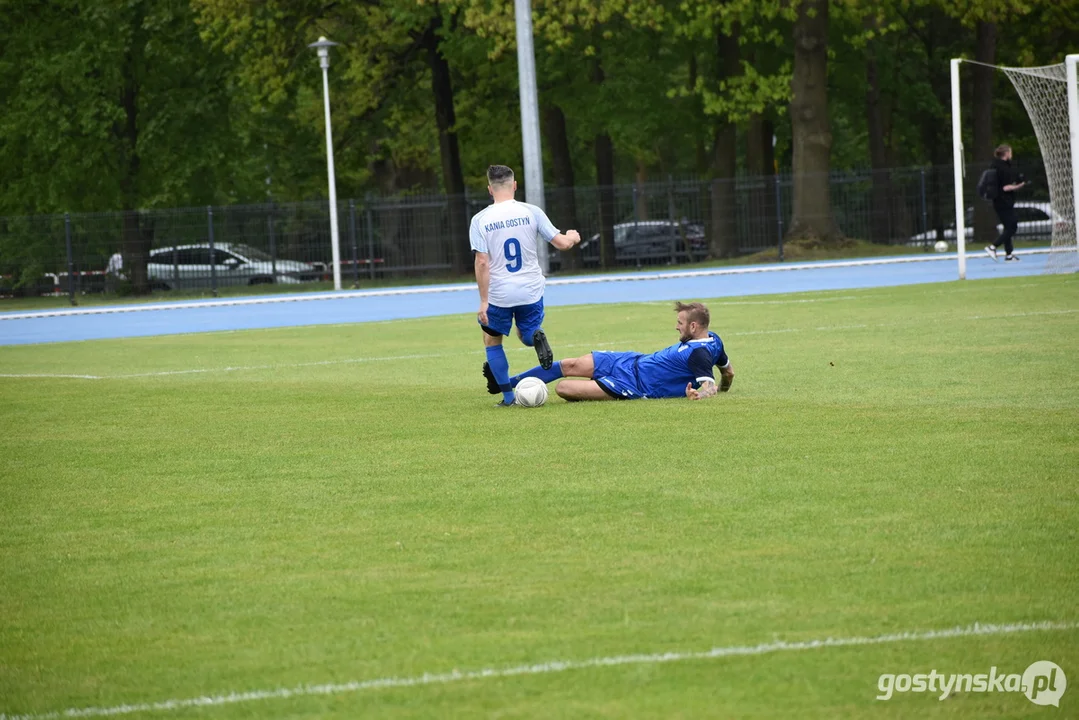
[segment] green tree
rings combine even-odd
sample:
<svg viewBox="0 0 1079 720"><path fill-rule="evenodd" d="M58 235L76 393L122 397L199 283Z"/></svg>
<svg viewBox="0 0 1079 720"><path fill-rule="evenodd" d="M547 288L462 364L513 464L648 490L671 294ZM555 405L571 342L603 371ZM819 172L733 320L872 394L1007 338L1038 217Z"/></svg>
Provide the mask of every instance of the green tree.
<svg viewBox="0 0 1079 720"><path fill-rule="evenodd" d="M467 269L467 206L457 130L453 73L445 50L458 30L458 7L451 3L388 0L380 3L325 5L307 0L194 0L206 36L240 61L239 72L254 101L269 105L276 112L292 113L295 121L311 127L322 123L314 117L317 104L311 91L318 75L297 63L300 56L311 57L302 47L322 33L342 43L336 57L340 67L333 113L342 141L343 165L366 169L366 178L389 190L398 190L412 179L424 178L431 167L431 137L436 141L442 189L449 195L448 242L454 267L459 273ZM429 100L418 100L426 87Z"/></svg>
<svg viewBox="0 0 1079 720"><path fill-rule="evenodd" d="M649 4L628 0L582 3L571 0L549 0L533 3L533 21L546 156L550 157L554 172L545 175L559 185L551 208L559 222L577 223L577 204L572 188L581 169L596 180L600 234L600 256L603 267L614 266L615 258L613 226L618 221L614 192L617 148L629 155L645 155L641 138L648 136L648 143L654 142L657 132L640 132L647 118L655 118L658 112L655 100L663 85L645 85L633 61L644 67L657 44L647 33ZM516 65L510 52L515 46L513 5L470 2L464 20L480 37L490 39L489 57L510 67L513 73L512 98L516 108ZM579 162L581 143L574 143L573 136L581 137L595 162L586 169ZM567 266L574 267L580 259L572 252Z"/></svg>
<svg viewBox="0 0 1079 720"><path fill-rule="evenodd" d="M153 227L144 226L138 209L207 203L228 198L219 188L234 187L231 158L240 155L230 124L230 87L227 58L202 44L186 2L139 0L24 2L8 0L1 4L0 43L5 48L0 68L0 94L6 99L0 122L0 214L27 214L72 211L124 210L121 234L125 263L136 292L149 292L145 263L153 240ZM238 187L241 197L253 188Z"/></svg>
<svg viewBox="0 0 1079 720"><path fill-rule="evenodd" d="M689 74L692 80L687 87L671 89L670 95L689 94L699 99L702 124L711 130L711 159L703 162L712 179L709 192L710 224L710 254L714 257L732 257L738 252L738 234L735 179L739 163L739 127L753 130L749 154L758 166L771 154L771 132L763 137L763 118L776 107L785 105L789 97L789 64L773 62L774 50L782 41L780 31L792 18L790 11L781 3L732 0L722 3L694 0L680 3L671 12L673 35L689 42L693 48ZM766 153L762 146L766 141L769 147Z"/></svg>

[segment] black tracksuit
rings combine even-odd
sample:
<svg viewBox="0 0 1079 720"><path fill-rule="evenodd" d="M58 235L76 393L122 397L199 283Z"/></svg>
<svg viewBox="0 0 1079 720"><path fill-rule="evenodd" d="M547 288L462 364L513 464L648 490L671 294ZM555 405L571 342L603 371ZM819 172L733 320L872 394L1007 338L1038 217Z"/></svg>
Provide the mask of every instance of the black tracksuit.
<svg viewBox="0 0 1079 720"><path fill-rule="evenodd" d="M993 246L998 247L1003 246L1007 255L1011 255L1013 251L1013 244L1012 239L1018 229L1018 221L1014 210L1015 198L1015 191L1004 192L1003 188L1007 185L1017 184L1018 176L1010 161L997 158L992 162L992 166L996 171L997 175L998 191L997 197L993 200L994 209L1003 228L1001 234Z"/></svg>

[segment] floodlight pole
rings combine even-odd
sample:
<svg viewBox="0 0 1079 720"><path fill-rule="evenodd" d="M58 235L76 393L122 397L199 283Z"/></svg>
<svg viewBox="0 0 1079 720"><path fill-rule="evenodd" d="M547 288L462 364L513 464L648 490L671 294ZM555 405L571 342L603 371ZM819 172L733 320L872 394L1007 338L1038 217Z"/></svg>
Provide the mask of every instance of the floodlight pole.
<svg viewBox="0 0 1079 720"><path fill-rule="evenodd" d="M323 79L325 121L327 154L332 259L334 286L334 290L341 290L340 255L334 164L331 117L329 99L328 73L329 63L329 48L339 44L321 36L317 42L309 44L308 47L316 49L322 71Z"/></svg>
<svg viewBox="0 0 1079 720"><path fill-rule="evenodd" d="M526 201L544 210L545 206L537 85L530 0L515 0L515 12L520 104L526 197ZM547 243L539 242L537 247L538 259L542 270L545 275L549 272L549 263Z"/></svg>
<svg viewBox="0 0 1079 720"><path fill-rule="evenodd" d="M965 207L963 181L965 168L963 158L962 134L961 129L959 71L961 59L950 60L951 81L952 119L954 176L957 251L958 261L958 273L960 281L966 279L966 266Z"/></svg>
<svg viewBox="0 0 1079 720"><path fill-rule="evenodd" d="M1077 65L1079 65L1079 54L1070 54L1065 59L1069 128L1073 211L1072 216L1072 229L1075 235L1076 248L1079 253L1079 78L1077 78Z"/></svg>

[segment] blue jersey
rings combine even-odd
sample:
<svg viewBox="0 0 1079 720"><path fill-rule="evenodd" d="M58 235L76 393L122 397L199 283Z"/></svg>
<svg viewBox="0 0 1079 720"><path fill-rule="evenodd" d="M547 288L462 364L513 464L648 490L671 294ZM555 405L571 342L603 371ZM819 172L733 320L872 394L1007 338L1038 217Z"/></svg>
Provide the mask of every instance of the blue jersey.
<svg viewBox="0 0 1079 720"><path fill-rule="evenodd" d="M715 333L709 332L708 337L678 343L648 355L641 355L637 360L637 374L639 385L645 397L657 398L672 397L684 397L687 383L691 383L696 387L707 381L715 382L712 367L717 366L723 368L730 365L722 341Z"/></svg>

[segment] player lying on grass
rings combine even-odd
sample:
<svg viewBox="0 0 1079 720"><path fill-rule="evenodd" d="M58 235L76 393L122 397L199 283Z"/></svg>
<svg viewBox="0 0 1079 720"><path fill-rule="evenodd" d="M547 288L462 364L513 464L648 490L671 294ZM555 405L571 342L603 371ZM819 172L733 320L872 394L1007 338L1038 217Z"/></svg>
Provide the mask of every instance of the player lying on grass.
<svg viewBox="0 0 1079 720"><path fill-rule="evenodd" d="M511 378L514 387L525 377L536 377L548 383L563 377L589 378L585 380L563 380L556 387L557 394L568 401L622 399L687 397L693 400L703 399L730 389L734 376L733 368L719 336L709 331L710 316L707 307L700 303L678 303L674 304L678 319L676 327L680 338L678 343L653 353L596 351L580 357L556 362L548 371L539 366ZM483 367L489 393L496 394L501 390L486 362ZM712 369L713 365L719 367L721 379L717 386Z"/></svg>

